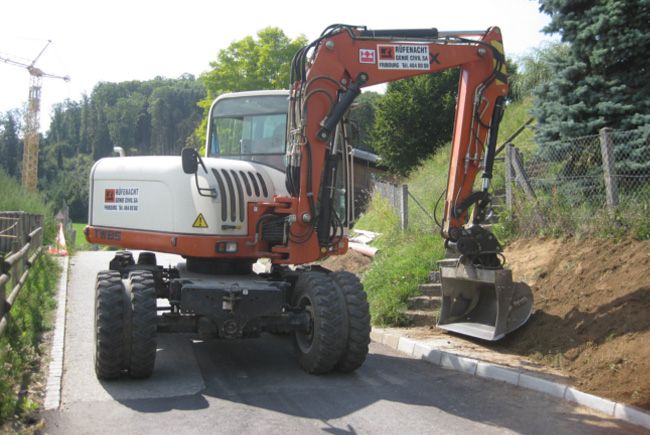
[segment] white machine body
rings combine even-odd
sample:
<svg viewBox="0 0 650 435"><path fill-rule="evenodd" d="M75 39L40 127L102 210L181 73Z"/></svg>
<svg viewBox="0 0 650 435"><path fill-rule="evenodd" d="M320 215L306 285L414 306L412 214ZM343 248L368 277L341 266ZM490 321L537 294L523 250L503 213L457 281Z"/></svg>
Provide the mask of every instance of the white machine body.
<svg viewBox="0 0 650 435"><path fill-rule="evenodd" d="M213 196L202 196L196 186L195 175L183 173L180 157L164 156L145 156L141 157L114 157L101 159L95 163L90 174L89 222L90 226L168 233L198 235L247 235L247 203L271 201L275 195L287 195L284 172L259 163L221 158L203 158L207 173L200 166L197 174L199 187L212 190Z"/></svg>

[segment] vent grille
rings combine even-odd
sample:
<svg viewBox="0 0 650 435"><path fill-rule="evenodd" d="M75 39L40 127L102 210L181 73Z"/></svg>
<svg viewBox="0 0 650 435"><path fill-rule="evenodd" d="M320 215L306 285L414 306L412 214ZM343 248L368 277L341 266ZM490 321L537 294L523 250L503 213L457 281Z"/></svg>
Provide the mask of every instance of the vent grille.
<svg viewBox="0 0 650 435"><path fill-rule="evenodd" d="M219 197L221 204L221 218L223 222L244 222L246 217L246 205L247 199L264 198L268 197L268 189L265 181L261 174L250 171L219 169L211 169L214 175L218 185Z"/></svg>

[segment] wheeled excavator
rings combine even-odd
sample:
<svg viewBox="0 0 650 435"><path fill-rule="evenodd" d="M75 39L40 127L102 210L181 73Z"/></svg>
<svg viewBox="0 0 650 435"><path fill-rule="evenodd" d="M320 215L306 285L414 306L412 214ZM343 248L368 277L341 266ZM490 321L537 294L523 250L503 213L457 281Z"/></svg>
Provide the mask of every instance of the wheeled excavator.
<svg viewBox="0 0 650 435"><path fill-rule="evenodd" d="M442 304L437 326L454 332L493 341L525 324L532 310L532 293L527 285L513 282L511 271L504 267L501 246L493 234L481 225L490 209L490 188L498 130L508 90L507 74L500 30L442 32L435 29L373 30L357 26L333 25L293 56L289 91L265 91L225 94L216 99L210 110L205 155L187 147L180 156L113 157L99 160L91 170L89 224L84 231L89 242L142 251L136 260L131 250L118 251L106 269L97 274L95 293L95 370L98 378L109 379L127 375L136 378L151 376L155 364L157 332L192 332L204 338L234 339L260 336L263 332L294 334L300 366L309 373L352 372L362 365L369 350L370 316L366 295L357 276L346 272L332 272L318 265L318 260L346 253L352 185L346 113L364 87L454 68L461 69L442 227L448 258L440 262ZM173 267L158 266L155 252L179 254L185 259ZM481 183L474 183L481 172Z"/></svg>

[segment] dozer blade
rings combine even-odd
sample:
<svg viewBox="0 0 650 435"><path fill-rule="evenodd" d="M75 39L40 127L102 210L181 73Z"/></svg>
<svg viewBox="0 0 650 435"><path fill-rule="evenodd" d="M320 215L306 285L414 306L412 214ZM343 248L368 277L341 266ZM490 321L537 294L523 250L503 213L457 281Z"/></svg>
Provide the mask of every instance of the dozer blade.
<svg viewBox="0 0 650 435"><path fill-rule="evenodd" d="M513 283L511 269L485 269L463 263L456 259L447 259L439 262L441 279L442 299L441 310L437 326L449 331L490 341L498 340L523 325L531 315L533 302L532 292L529 286L521 282Z"/></svg>

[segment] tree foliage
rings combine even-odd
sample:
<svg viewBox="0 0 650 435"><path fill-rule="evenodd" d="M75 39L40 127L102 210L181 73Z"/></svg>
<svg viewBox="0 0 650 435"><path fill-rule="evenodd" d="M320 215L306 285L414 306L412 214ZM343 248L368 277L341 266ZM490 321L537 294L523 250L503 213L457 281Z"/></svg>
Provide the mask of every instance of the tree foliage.
<svg viewBox="0 0 650 435"><path fill-rule="evenodd" d="M383 164L392 172L403 175L451 139L458 82L458 69L420 76L390 83L384 96L376 103L375 122L372 134L372 141L374 148L381 158Z"/></svg>
<svg viewBox="0 0 650 435"><path fill-rule="evenodd" d="M20 174L20 157L22 153L22 144L19 137L20 121L20 114L16 111L10 111L0 118L0 156L3 156L0 160L0 166L3 167L8 175L17 178Z"/></svg>
<svg viewBox="0 0 650 435"><path fill-rule="evenodd" d="M383 97L376 92L368 91L361 94L356 98L354 103L350 110L349 115L352 130L351 135L351 143L353 147L368 151L374 152L371 135L372 130L375 120L375 109L377 102Z"/></svg>
<svg viewBox="0 0 650 435"><path fill-rule="evenodd" d="M117 83L99 83L93 90L90 96L85 96L79 101L66 101L54 107L48 132L42 141L39 156L39 187L57 207L61 207L64 199L69 204L71 217L75 220L82 221L86 219L88 203L88 173L95 160L112 154L114 145L126 148L128 154L153 155L177 155L183 147L194 139L193 133L200 121L202 112L197 103L206 95L202 84L189 74L176 79L167 79L160 77L147 81L132 81Z"/></svg>
<svg viewBox="0 0 650 435"><path fill-rule="evenodd" d="M553 0L540 0L540 10L551 17L551 23L544 29L548 33L559 33L569 49L552 57L549 61L552 78L535 91L538 101L534 113L538 119L538 139L543 142L572 137L597 133L600 128L607 126L617 129L634 129L650 122L650 70L646 56L650 49L650 34L647 29L650 18L650 3L644 0L597 0L593 1Z"/></svg>
<svg viewBox="0 0 650 435"><path fill-rule="evenodd" d="M570 55L570 47L567 43L555 42L551 43L547 43L537 48L535 48L519 58L516 63L508 66L510 94L516 102L532 96L534 92L539 86L552 80L555 74L552 65L556 59L565 57ZM512 74L513 66L516 68Z"/></svg>
<svg viewBox="0 0 650 435"><path fill-rule="evenodd" d="M281 89L288 89L291 60L296 51L307 43L306 37L302 36L292 40L284 34L282 30L276 27L268 27L259 31L256 38L250 35L232 43L225 49L220 50L217 56L217 60L210 63L211 70L201 75L201 79L207 91L207 96L199 103L204 110L204 116L200 127L196 132L197 140L204 140L206 131L206 123L208 111L214 99L223 93L252 90Z"/></svg>
<svg viewBox="0 0 650 435"><path fill-rule="evenodd" d="M287 37L281 29L274 27L267 27L257 33L257 38L249 36L234 42L218 53L217 60L210 63L212 70L202 75L201 79L204 84L208 94L206 100L209 105L218 95L227 92L267 89L287 89L289 85L289 75L291 59L297 50L306 44L306 38L301 36L293 40Z"/></svg>

